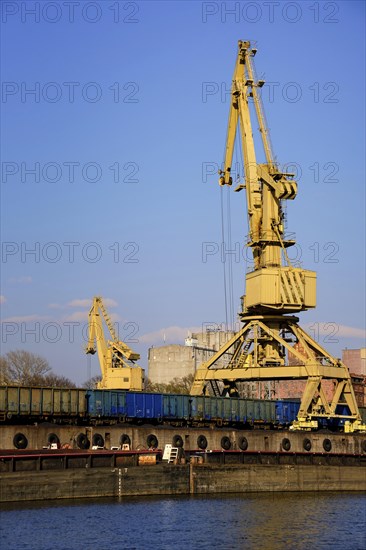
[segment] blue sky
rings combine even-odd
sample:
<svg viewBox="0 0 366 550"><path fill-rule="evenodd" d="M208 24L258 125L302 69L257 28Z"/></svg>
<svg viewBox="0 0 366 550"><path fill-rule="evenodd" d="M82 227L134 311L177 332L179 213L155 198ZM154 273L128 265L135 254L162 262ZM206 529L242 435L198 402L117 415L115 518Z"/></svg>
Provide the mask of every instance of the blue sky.
<svg viewBox="0 0 366 550"><path fill-rule="evenodd" d="M113 2L108 0L96 2L2 2L2 149L1 210L2 262L1 288L2 318L1 352L22 348L46 356L54 370L80 384L90 375L100 371L95 357L90 365L84 353L87 313L94 295L104 296L122 337L142 355L141 364L145 367L148 346L183 342L188 330L225 322L223 267L219 252L202 258L208 242L221 247L220 190L213 167L222 161L229 105L228 96L239 38L257 42L256 70L268 83L262 94L277 162L295 165L300 177L298 198L288 206L288 230L296 232L298 245L291 253L300 258L303 266L318 272L318 309L302 314L301 322L333 355L340 356L342 348L364 346L365 306L364 286L365 270L365 115L364 2ZM240 251L247 233L245 194L231 193L232 241ZM244 289L245 261L233 255L233 285L236 311Z"/></svg>

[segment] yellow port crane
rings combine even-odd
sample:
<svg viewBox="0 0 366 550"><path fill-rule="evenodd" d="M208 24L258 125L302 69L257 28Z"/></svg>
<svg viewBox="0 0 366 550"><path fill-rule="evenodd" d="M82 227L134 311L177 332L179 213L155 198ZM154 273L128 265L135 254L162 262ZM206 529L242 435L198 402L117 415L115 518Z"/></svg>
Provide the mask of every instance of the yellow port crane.
<svg viewBox="0 0 366 550"><path fill-rule="evenodd" d="M253 62L257 50L247 41L239 41L237 57L232 84L230 109L223 170L219 171L219 182L221 186L232 186L231 170L236 132L239 127L244 164L244 181L235 188L236 192L245 189L249 229L247 245L252 251L254 263L253 269L246 274L246 293L242 300L242 309L240 316L243 326L219 351L197 369L190 393L197 396L210 388L214 394L238 395L237 381L306 380L298 417L291 428L307 430L316 429L320 418L343 418L346 432L366 431L366 426L362 424L348 369L339 359L333 357L306 333L298 324L299 318L293 314L316 307L316 273L292 265L286 252L287 248L295 244L295 239L284 232L284 201L296 199L297 185L292 174L282 172L274 159L260 95L258 91L266 82L256 79ZM263 164L257 163L251 120L250 101L253 103L266 160ZM331 379L334 383L334 391L331 401L327 399L322 382ZM218 360L225 354L231 354L231 358L225 368L218 366Z"/></svg>
<svg viewBox="0 0 366 550"><path fill-rule="evenodd" d="M140 355L132 350L127 344L119 340L113 326L113 324L106 310L101 297L94 297L91 309L89 313L88 330L88 343L85 349L86 354L98 354L102 378L98 385L98 389L119 389L135 391L142 391L144 384L144 370L134 362L140 360ZM112 339L106 340L103 328L103 319L108 329Z"/></svg>

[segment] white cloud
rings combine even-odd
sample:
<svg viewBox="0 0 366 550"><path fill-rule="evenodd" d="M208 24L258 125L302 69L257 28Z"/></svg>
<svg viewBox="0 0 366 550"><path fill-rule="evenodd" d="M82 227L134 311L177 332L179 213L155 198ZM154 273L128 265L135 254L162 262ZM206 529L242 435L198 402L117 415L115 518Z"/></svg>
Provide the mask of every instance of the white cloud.
<svg viewBox="0 0 366 550"><path fill-rule="evenodd" d="M10 283L21 284L28 284L32 283L32 277L30 276L22 276L18 277L13 277L8 279L9 284Z"/></svg>
<svg viewBox="0 0 366 550"><path fill-rule="evenodd" d="M114 301L112 298L103 298L103 304L107 307L117 307L118 305L118 304L115 299ZM91 307L91 303L89 303L90 305Z"/></svg>
<svg viewBox="0 0 366 550"><path fill-rule="evenodd" d="M354 327L350 327L343 325L336 325L337 329L336 334L336 336L348 338L366 339L366 330L361 328ZM327 332L325 329L323 334L329 335L329 329Z"/></svg>
<svg viewBox="0 0 366 550"><path fill-rule="evenodd" d="M63 307L90 307L92 301L89 299L75 299L65 304L67 305Z"/></svg>
<svg viewBox="0 0 366 550"><path fill-rule="evenodd" d="M65 310L71 308L87 308L88 313L93 303L92 298L77 298L70 301L65 304L56 303L52 303L48 304L47 308L54 309ZM109 308L116 307L118 304L114 299L106 298L102 300L104 305Z"/></svg>
<svg viewBox="0 0 366 550"><path fill-rule="evenodd" d="M48 304L48 308L53 309L65 310L73 307L83 307L88 308L88 312L89 311L92 303L92 300L88 299L75 299L65 304L56 303L52 303Z"/></svg>
<svg viewBox="0 0 366 550"><path fill-rule="evenodd" d="M173 326L169 327L160 329L160 330L148 333L139 337L139 341L146 344L153 345L176 344L184 344L185 338L193 332L198 332L202 331L202 327L186 327Z"/></svg>
<svg viewBox="0 0 366 550"><path fill-rule="evenodd" d="M345 338L366 339L366 330L361 328L354 327L350 327L345 325L341 325L335 322L324 322L320 322L312 323L308 323L304 325L304 329L308 332L310 336L313 336L315 330L315 334L322 336L327 336L330 338Z"/></svg>
<svg viewBox="0 0 366 550"><path fill-rule="evenodd" d="M63 321L74 322L84 322L88 320L88 314L89 312L85 310L86 311L76 311L69 315L64 318L63 317Z"/></svg>
<svg viewBox="0 0 366 550"><path fill-rule="evenodd" d="M113 323L122 322L122 320L120 316L116 313L110 313L109 316L111 320Z"/></svg>
<svg viewBox="0 0 366 550"><path fill-rule="evenodd" d="M1 322L10 322L17 323L28 322L45 321L49 321L51 318L48 316L43 316L36 314L32 314L30 315L18 316L14 316L3 319L2 320Z"/></svg>
<svg viewBox="0 0 366 550"><path fill-rule="evenodd" d="M114 300L110 298L106 298L102 300L104 301L103 302L106 307L117 307L118 305L118 303Z"/></svg>
<svg viewBox="0 0 366 550"><path fill-rule="evenodd" d="M6 302L7 300L5 296L4 295L0 295L0 304L2 304Z"/></svg>
<svg viewBox="0 0 366 550"><path fill-rule="evenodd" d="M87 322L88 318L89 310L78 310L80 311L75 311L69 315L65 316L62 320L64 322ZM113 324L114 323L121 321L120 317L117 313L113 313L109 314L109 316Z"/></svg>
<svg viewBox="0 0 366 550"><path fill-rule="evenodd" d="M90 309L92 305L92 299L88 298L86 299L75 299L67 303L68 308L69 307L87 307ZM115 307L118 305L116 301L112 299L108 298L103 299L103 304L107 307Z"/></svg>

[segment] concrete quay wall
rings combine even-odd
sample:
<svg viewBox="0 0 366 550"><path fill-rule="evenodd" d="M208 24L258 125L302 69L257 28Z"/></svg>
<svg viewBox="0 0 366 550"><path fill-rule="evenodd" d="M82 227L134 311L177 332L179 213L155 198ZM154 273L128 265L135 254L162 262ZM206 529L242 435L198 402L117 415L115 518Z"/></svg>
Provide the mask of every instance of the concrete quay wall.
<svg viewBox="0 0 366 550"><path fill-rule="evenodd" d="M222 450L222 438L227 437L230 441L230 450L239 450L242 437L247 439L247 451L279 452L283 451L300 452L309 451L303 446L306 439L311 440L311 452L320 453L366 454L366 434L354 434L311 432L294 432L282 430L241 430L226 428L195 428L156 426L151 425L133 426L129 424L106 426L94 426L90 427L47 424L37 425L6 425L0 426L0 449L14 449L14 436L20 433L24 434L28 442L27 449L41 450L48 444L50 435L56 434L61 444L77 449L77 439L79 434L85 434L92 446L94 434L100 434L104 441L104 448L109 449L121 445L121 436L125 433L131 440L131 449L136 450L148 449L148 436L152 434L156 436L158 443L157 448L164 449L165 444L172 444L174 436L178 435L182 438L184 450L191 450L198 449L198 438L203 435L207 438L207 450ZM324 441L329 439L331 446L324 448ZM289 442L291 448L286 448L286 438Z"/></svg>
<svg viewBox="0 0 366 550"><path fill-rule="evenodd" d="M178 465L161 463L155 465L118 468L89 468L59 471L18 472L0 473L0 502L14 502L42 500L111 497L127 498L131 496L156 495L176 495L262 492L319 491L366 491L366 469L352 466L276 464L192 464Z"/></svg>

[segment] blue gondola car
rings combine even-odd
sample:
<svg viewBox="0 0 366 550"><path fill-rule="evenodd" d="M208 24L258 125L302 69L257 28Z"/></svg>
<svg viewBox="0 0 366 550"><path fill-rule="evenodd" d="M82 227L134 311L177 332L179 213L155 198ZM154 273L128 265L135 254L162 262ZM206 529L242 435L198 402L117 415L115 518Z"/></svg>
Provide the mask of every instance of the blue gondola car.
<svg viewBox="0 0 366 550"><path fill-rule="evenodd" d="M293 422L296 418L300 407L300 400L280 400L275 403L276 417L276 422L280 425L284 425L284 426L288 425Z"/></svg>
<svg viewBox="0 0 366 550"><path fill-rule="evenodd" d="M163 404L163 411L162 416L164 420L179 421L179 420L186 421L191 418L192 414L192 403L195 398L189 395L173 394L162 394Z"/></svg>
<svg viewBox="0 0 366 550"><path fill-rule="evenodd" d="M126 392L127 413L127 417L130 418L155 420L159 422L163 419L163 395L161 394L134 392Z"/></svg>
<svg viewBox="0 0 366 550"><path fill-rule="evenodd" d="M86 390L87 410L90 417L99 417L114 418L125 417L127 413L126 396L127 392L119 390Z"/></svg>

